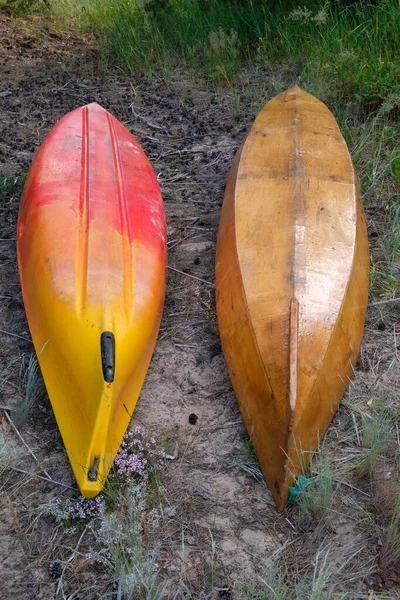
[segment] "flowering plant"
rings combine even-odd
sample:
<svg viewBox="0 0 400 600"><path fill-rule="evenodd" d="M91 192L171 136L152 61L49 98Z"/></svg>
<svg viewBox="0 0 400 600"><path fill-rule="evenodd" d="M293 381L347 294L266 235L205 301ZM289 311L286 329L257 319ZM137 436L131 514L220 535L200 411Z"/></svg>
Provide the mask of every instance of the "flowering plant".
<svg viewBox="0 0 400 600"><path fill-rule="evenodd" d="M132 431L128 431L124 437L115 459L113 469L115 473L122 483L126 483L133 477L143 477L155 471L160 470L164 464L165 454L163 450L157 452L156 445L156 440L152 437L148 437L144 427L138 426Z"/></svg>
<svg viewBox="0 0 400 600"><path fill-rule="evenodd" d="M135 429L126 433L117 454L103 492L94 499L88 499L81 497L76 500L69 499L65 500L57 499L51 507L51 511L59 523L70 533L76 532L79 526L90 524L104 512L108 513L116 508L119 488L128 485L132 482L140 482L158 471L163 467L165 459L165 451L157 449L156 441L153 437L149 437L145 429L138 425Z"/></svg>
<svg viewBox="0 0 400 600"><path fill-rule="evenodd" d="M75 533L80 526L89 524L91 522L99 516L104 499L102 493L94 499L89 499L81 497L74 501L70 499L64 501L58 498L54 501L51 507L51 512L59 523L62 524L68 533Z"/></svg>

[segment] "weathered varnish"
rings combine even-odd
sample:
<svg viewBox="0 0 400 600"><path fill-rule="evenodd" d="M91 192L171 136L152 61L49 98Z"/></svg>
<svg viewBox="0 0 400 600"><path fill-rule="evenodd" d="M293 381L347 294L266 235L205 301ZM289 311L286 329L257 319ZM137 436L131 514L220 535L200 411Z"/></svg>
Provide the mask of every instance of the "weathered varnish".
<svg viewBox="0 0 400 600"><path fill-rule="evenodd" d="M349 381L361 342L368 294L369 256L366 224L355 173L347 147L333 116L324 104L296 86L270 101L259 114L232 167L225 194L217 243L216 282L218 320L224 353L238 402L262 469L278 509L284 508L288 498L288 488L304 469L331 421Z"/></svg>

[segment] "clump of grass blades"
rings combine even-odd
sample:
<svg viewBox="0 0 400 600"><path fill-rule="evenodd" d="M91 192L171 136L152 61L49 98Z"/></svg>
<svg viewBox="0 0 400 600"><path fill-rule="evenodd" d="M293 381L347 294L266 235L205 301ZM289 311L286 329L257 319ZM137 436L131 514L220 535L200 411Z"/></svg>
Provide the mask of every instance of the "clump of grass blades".
<svg viewBox="0 0 400 600"><path fill-rule="evenodd" d="M400 93L400 58L397 51L400 40L397 0L385 0L377 4L353 3L344 9L342 3L314 2L314 7L298 7L297 3L279 2L272 4L247 0L239 2L220 0L205 3L198 0L125 0L121 2L106 0L67 0L68 15L74 14L77 22L94 33L99 41L102 56L107 64L119 67L128 72L138 71L171 70L178 66L224 83L230 83L240 71L241 61L258 60L274 69L284 61L289 61L295 68L298 74L319 97L333 101L355 100L373 109Z"/></svg>
<svg viewBox="0 0 400 600"><path fill-rule="evenodd" d="M145 486L139 482L131 481L125 492L121 492L117 510L111 513L106 512L104 505L100 506L99 522L96 534L97 545L100 550L87 558L99 560L108 567L114 578L118 583L118 598L124 598L129 599L133 597L143 598L143 600L158 600L162 596L163 586L157 583L158 577L158 570L155 560L155 553L145 549L143 538L143 521L146 510L147 495Z"/></svg>
<svg viewBox="0 0 400 600"><path fill-rule="evenodd" d="M204 6L196 0L171 0L167 2L155 1L144 3L135 0L113 3L104 0L100 2L87 1L76 14L83 25L91 29L99 41L101 54L106 64L119 67L128 72L136 71L171 70L182 63L189 70L193 68L223 82L230 82L240 70L240 60L248 51L249 38L262 35L262 30L258 26L258 18L262 17L263 11L259 8L248 11L248 6L230 5L223 2L213 2Z"/></svg>
<svg viewBox="0 0 400 600"><path fill-rule="evenodd" d="M400 292L400 205L389 206L387 221L387 225L384 232L381 237L381 245L382 259L373 265L372 274L372 292L377 294L382 297L396 297Z"/></svg>
<svg viewBox="0 0 400 600"><path fill-rule="evenodd" d="M297 581L290 581L287 573L273 565L268 566L263 575L257 577L258 582L241 582L238 587L237 596L238 600L329 600L334 597L340 600L348 596L335 593L332 578L332 573L328 564L328 551L319 549L314 557L312 561L312 567L307 575L301 578Z"/></svg>
<svg viewBox="0 0 400 600"><path fill-rule="evenodd" d="M313 10L307 9L294 9L287 15L283 15L281 11L270 12L264 39L264 53L276 62L284 57L294 62L303 78L319 89L318 95L335 102L351 99L367 105L372 109L399 89L400 62L397 51L400 37L396 23L398 18L398 4L392 0L386 0L378 4L355 3L344 9L337 3L323 2Z"/></svg>
<svg viewBox="0 0 400 600"><path fill-rule="evenodd" d="M391 411L383 409L375 414L373 419L362 417L363 429L363 436L362 440L363 456L356 467L356 472L360 477L373 476L376 467L386 460L387 449L389 443L395 434L395 420Z"/></svg>
<svg viewBox="0 0 400 600"><path fill-rule="evenodd" d="M398 571L400 567L400 495L399 493L396 503L392 518L389 525L379 558L379 564L382 570L387 571L394 568Z"/></svg>
<svg viewBox="0 0 400 600"><path fill-rule="evenodd" d="M14 417L15 423L18 426L28 419L31 414L33 408L43 393L43 385L37 360L35 355L31 355L27 366L22 376L19 388L19 404Z"/></svg>
<svg viewBox="0 0 400 600"><path fill-rule="evenodd" d="M317 519L322 517L329 509L332 504L337 485L335 483L331 467L323 452L321 447L311 460L309 469L312 475L301 493L295 501L302 510L312 517Z"/></svg>
<svg viewBox="0 0 400 600"><path fill-rule="evenodd" d="M353 104L347 106L337 105L334 112L350 150L356 171L359 178L364 204L370 215L372 261L370 293L372 298L376 296L391 298L400 292L399 262L400 256L400 156L398 148L398 139L400 128L392 113L393 103L384 103L377 113L366 117L359 113Z"/></svg>
<svg viewBox="0 0 400 600"><path fill-rule="evenodd" d="M26 173L21 173L23 174L12 176L7 176L7 177L0 175L0 196L2 203L14 201L14 200L19 198L23 188L25 181L26 177Z"/></svg>
<svg viewBox="0 0 400 600"><path fill-rule="evenodd" d="M17 17L39 12L49 11L50 7L48 0L0 0L0 9L13 16Z"/></svg>

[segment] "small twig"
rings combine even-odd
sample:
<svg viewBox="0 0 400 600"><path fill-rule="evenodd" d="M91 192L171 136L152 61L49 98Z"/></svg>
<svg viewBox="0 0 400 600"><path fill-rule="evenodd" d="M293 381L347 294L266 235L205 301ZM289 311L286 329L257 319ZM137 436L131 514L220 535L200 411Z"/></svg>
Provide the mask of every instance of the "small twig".
<svg viewBox="0 0 400 600"><path fill-rule="evenodd" d="M394 326L393 329L394 347L395 355L398 362L400 362L400 360L397 346L396 333L396 326Z"/></svg>
<svg viewBox="0 0 400 600"><path fill-rule="evenodd" d="M203 324L208 323L208 320L206 319L202 319L192 323L185 326L186 329L193 328L195 328Z"/></svg>
<svg viewBox="0 0 400 600"><path fill-rule="evenodd" d="M287 521L294 531L296 531L296 528L295 527L290 520L286 517L285 518L286 522Z"/></svg>
<svg viewBox="0 0 400 600"><path fill-rule="evenodd" d="M376 306L385 304L394 303L400 302L400 298L396 298L387 300L381 301L379 301L371 303L368 304L368 307Z"/></svg>
<svg viewBox="0 0 400 600"><path fill-rule="evenodd" d="M239 425L243 425L243 421L242 420L238 420L240 421L228 422L221 425L214 426L213 428L210 428L210 432L212 433L218 430L236 426Z"/></svg>
<svg viewBox="0 0 400 600"><path fill-rule="evenodd" d="M181 274L193 279L204 283L212 287L214 287L214 285L208 281L207 281L203 279L187 273L178 269L172 267L168 265L168 267L167 268L173 271Z"/></svg>
<svg viewBox="0 0 400 600"><path fill-rule="evenodd" d="M361 446L361 444L359 432L355 415L354 416L354 412L351 412L351 415L353 422L356 434L358 446Z"/></svg>
<svg viewBox="0 0 400 600"><path fill-rule="evenodd" d="M1 333L14 337L21 339L28 342L32 343L32 340L23 336L10 332L0 329L0 333Z"/></svg>
<svg viewBox="0 0 400 600"><path fill-rule="evenodd" d="M169 252L178 245L184 241L192 239L193 237L192 235L188 235L190 236L180 238L179 240L174 240L169 243L172 245L168 246L168 252Z"/></svg>
<svg viewBox="0 0 400 600"><path fill-rule="evenodd" d="M72 562L73 561L84 536L85 535L88 528L88 525L87 525L81 535L71 555L64 565L58 584L56 594L57 597L61 590L63 577L67 568L68 564Z"/></svg>
<svg viewBox="0 0 400 600"><path fill-rule="evenodd" d="M191 230L199 230L204 232L205 231L214 231L214 228L207 228L200 226L202 227L192 226L191 226L187 228Z"/></svg>
<svg viewBox="0 0 400 600"><path fill-rule="evenodd" d="M222 205L222 201L218 200L214 201L210 201L197 199L193 199L190 201L196 204L215 205Z"/></svg>
<svg viewBox="0 0 400 600"><path fill-rule="evenodd" d="M369 328L365 328L365 331L369 331L370 332L374 335L382 336L385 337L389 337L393 335L393 333L389 332L383 332L373 329ZM394 334L395 336L400 334L400 332L396 332L395 328L394 330Z"/></svg>
<svg viewBox="0 0 400 600"><path fill-rule="evenodd" d="M356 405L344 399L341 401L341 405L342 405L350 409L351 410L356 412L362 416L364 416L370 419L372 419L371 415L363 411Z"/></svg>
<svg viewBox="0 0 400 600"><path fill-rule="evenodd" d="M35 454L29 446L25 441L21 435L13 421L7 411L7 409L3 409L6 417L8 421L13 428L17 435L28 451L45 474L48 479L52 479L51 478L49 474L44 467L41 466L39 461Z"/></svg>
<svg viewBox="0 0 400 600"><path fill-rule="evenodd" d="M166 127L154 124L147 120L145 116L140 115L133 110L132 105L130 107L132 113L134 117L141 120L149 126L150 128L167 132L168 131ZM123 124L129 123L129 121L127 121Z"/></svg>
<svg viewBox="0 0 400 600"><path fill-rule="evenodd" d="M200 346L196 345L184 344L180 344L174 343L175 348L176 347L187 348L197 348Z"/></svg>
<svg viewBox="0 0 400 600"><path fill-rule="evenodd" d="M158 177L158 182L168 184L183 180L191 179L191 177L187 175L181 173L177 173L177 174L167 179L163 179L160 177Z"/></svg>
<svg viewBox="0 0 400 600"><path fill-rule="evenodd" d="M71 82L71 80L68 80L66 84L60 87L54 89L56 90L53 91L59 91L66 88Z"/></svg>
<svg viewBox="0 0 400 600"><path fill-rule="evenodd" d="M36 473L29 472L16 467L9 467L15 472L31 476L33 479L38 478L42 480L47 481L56 485L63 487L67 489L70 489L75 491L75 488L67 484L62 483L55 480L50 477L44 477Z"/></svg>
<svg viewBox="0 0 400 600"><path fill-rule="evenodd" d="M368 493L363 491L348 483L340 480L335 479L335 481L341 485L348 487L353 490L356 491L362 495L368 497L368 498L372 498L371 494Z"/></svg>

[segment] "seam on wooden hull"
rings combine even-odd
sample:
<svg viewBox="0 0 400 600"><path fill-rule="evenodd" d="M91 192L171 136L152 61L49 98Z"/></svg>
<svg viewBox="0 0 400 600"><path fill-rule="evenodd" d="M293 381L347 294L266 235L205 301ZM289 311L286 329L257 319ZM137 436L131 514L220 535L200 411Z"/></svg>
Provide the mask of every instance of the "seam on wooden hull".
<svg viewBox="0 0 400 600"><path fill-rule="evenodd" d="M110 133L112 145L114 161L114 165L117 187L118 202L121 224L122 250L123 268L124 304L125 313L127 317L131 313L133 302L132 277L132 260L130 238L131 240L126 199L124 191L124 185L120 153L116 134L113 122L113 117L107 113L107 117Z"/></svg>
<svg viewBox="0 0 400 600"><path fill-rule="evenodd" d="M298 372L298 327L299 305L297 299L292 299L290 307L290 321L289 326L290 330L289 337L289 403L292 414L289 428L289 432L293 425L292 420L296 406L297 394Z"/></svg>
<svg viewBox="0 0 400 600"><path fill-rule="evenodd" d="M79 206L79 225L77 255L76 297L76 308L78 313L82 311L86 304L87 294L88 245L89 204L89 112L87 107L82 108L82 139L81 162L81 176Z"/></svg>
<svg viewBox="0 0 400 600"><path fill-rule="evenodd" d="M298 219L303 217L305 210L300 215L298 209L299 199L304 209L304 199L301 199L302 187L302 183L305 178L305 167L304 154L301 141L300 118L300 109L298 105L298 95L296 89L295 94L295 102L293 124L293 128L295 140L294 171L297 179L295 188L292 194L292 205L291 209L293 222L294 222L291 255L291 264L289 268L291 274L292 298L290 302L289 313L289 353L288 357L289 375L288 403L291 414L288 431L288 437L293 426L297 399L298 363L298 336L299 304L296 298L296 277L299 248L298 242L299 234L299 227L305 227L305 223L299 225ZM298 190L300 186L300 199ZM305 256L301 257L305 262Z"/></svg>

